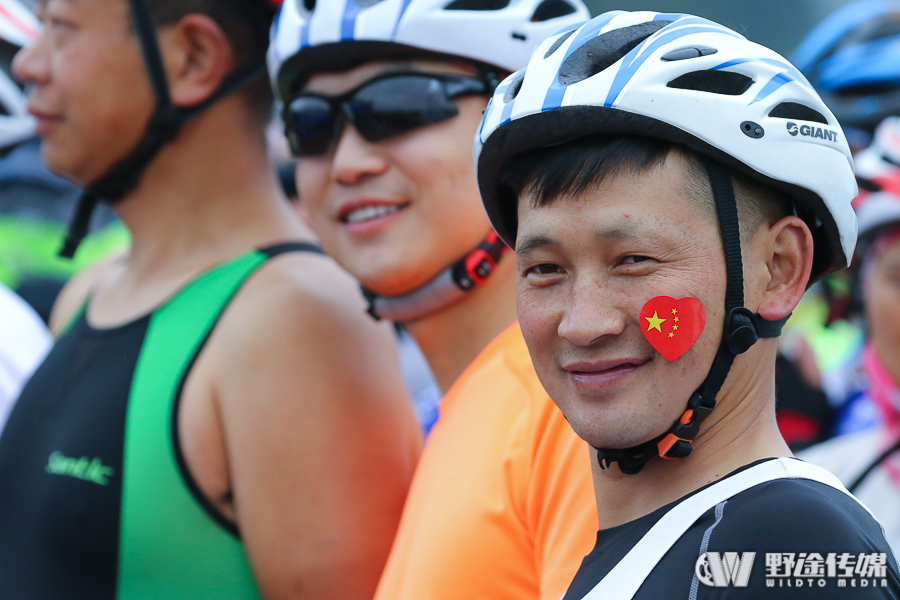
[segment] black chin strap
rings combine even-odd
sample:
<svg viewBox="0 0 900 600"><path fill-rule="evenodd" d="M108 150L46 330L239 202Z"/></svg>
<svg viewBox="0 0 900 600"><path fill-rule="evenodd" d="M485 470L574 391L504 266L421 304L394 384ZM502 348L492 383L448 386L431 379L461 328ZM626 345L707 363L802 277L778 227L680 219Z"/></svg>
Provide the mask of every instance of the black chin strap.
<svg viewBox="0 0 900 600"><path fill-rule="evenodd" d="M142 53L156 100L156 109L148 122L144 136L135 148L98 180L86 187L78 201L59 255L65 258L72 258L81 242L88 233L91 217L96 206L101 200L111 203L116 202L137 185L143 173L165 144L174 139L181 127L211 105L255 80L265 72L265 59L261 58L236 70L224 78L218 89L200 104L187 108L172 106L165 71L156 35L155 19L146 0L129 0L135 31L140 42Z"/></svg>
<svg viewBox="0 0 900 600"><path fill-rule="evenodd" d="M495 270L499 261L508 248L495 232L491 232L479 246L420 287L405 294L397 296L381 296L365 288L361 289L369 304L368 313L377 320L384 319L400 323L414 320L447 306L463 298L468 292L485 283Z"/></svg>
<svg viewBox="0 0 900 600"><path fill-rule="evenodd" d="M770 321L744 307L743 276L739 223L732 181L728 170L715 160L703 157L715 200L725 256L726 266L725 320L723 330L723 338L706 379L690 398L684 413L664 435L627 449L596 449L599 464L602 470L616 462L624 474L638 474L653 456L671 459L685 458L692 452L692 444L703 421L711 414L717 403L716 397L727 377L735 357L745 352L761 338L778 337L789 316L776 321Z"/></svg>

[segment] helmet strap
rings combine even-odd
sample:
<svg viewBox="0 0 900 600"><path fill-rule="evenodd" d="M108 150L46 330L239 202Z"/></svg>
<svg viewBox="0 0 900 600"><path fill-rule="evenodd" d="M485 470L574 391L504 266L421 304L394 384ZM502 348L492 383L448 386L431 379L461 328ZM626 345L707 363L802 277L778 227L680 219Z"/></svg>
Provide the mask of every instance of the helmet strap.
<svg viewBox="0 0 900 600"><path fill-rule="evenodd" d="M706 379L692 395L683 414L664 435L627 449L596 449L599 466L604 470L616 461L624 474L638 474L654 455L669 459L686 458L693 449L692 443L699 431L701 423L711 414L717 403L716 397L727 377L735 357L747 351L759 338L778 337L789 315L776 321L770 321L744 307L743 271L739 222L732 180L729 171L720 163L708 157L702 156L708 174L715 201L726 262L725 320L723 328L723 337Z"/></svg>
<svg viewBox="0 0 900 600"><path fill-rule="evenodd" d="M508 248L495 232L491 231L484 241L476 248L421 286L405 294L394 296L382 296L364 288L362 290L369 304L368 313L376 320L384 319L396 322L413 321L459 301L475 288L485 284L494 272L499 261Z"/></svg>

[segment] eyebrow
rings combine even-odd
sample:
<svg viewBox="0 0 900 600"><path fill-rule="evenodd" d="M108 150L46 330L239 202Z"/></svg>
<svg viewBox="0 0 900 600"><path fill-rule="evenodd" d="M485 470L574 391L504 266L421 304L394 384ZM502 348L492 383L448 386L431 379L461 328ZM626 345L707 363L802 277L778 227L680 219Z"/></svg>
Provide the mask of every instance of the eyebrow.
<svg viewBox="0 0 900 600"><path fill-rule="evenodd" d="M637 235L630 229L612 226L611 227L603 228L595 232L594 236L596 240L600 241L605 240L623 240L635 242L646 239L646 237ZM520 245L518 242L515 249L516 255L522 255L550 246L559 246L559 243L553 239L542 235L535 235L535 236L524 238Z"/></svg>
<svg viewBox="0 0 900 600"><path fill-rule="evenodd" d="M545 236L539 235L525 238L521 243L517 243L515 249L516 255L523 255L550 246L558 246L559 244L554 240Z"/></svg>

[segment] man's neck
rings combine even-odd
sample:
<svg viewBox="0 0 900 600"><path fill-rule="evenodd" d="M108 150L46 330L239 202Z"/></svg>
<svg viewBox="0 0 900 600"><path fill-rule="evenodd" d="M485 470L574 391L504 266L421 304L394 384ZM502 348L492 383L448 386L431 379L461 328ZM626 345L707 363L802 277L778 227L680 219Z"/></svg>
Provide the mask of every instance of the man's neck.
<svg viewBox="0 0 900 600"><path fill-rule="evenodd" d="M167 269L190 270L200 263L216 262L254 246L308 236L289 210L267 160L265 150L249 131L234 125L234 107L216 105L185 127L174 141L164 147L145 172L139 185L114 207L131 232L132 246L128 259L130 272L154 274Z"/></svg>
<svg viewBox="0 0 900 600"><path fill-rule="evenodd" d="M284 241L311 239L311 235L293 214L279 188L262 145L247 129L233 125L235 118L247 118L245 113L235 115L236 107L222 102L187 125L171 143L164 147L142 176L139 185L113 206L131 232L132 244L127 256L100 279L93 293L89 315L96 326L111 325L129 320L155 307L196 275L214 265L253 248Z"/></svg>
<svg viewBox="0 0 900 600"><path fill-rule="evenodd" d="M705 422L693 444L693 452L686 459L668 460L654 457L638 475L625 475L615 466L602 471L594 458L593 465L594 482L601 530L635 520L673 502L747 464L765 458L792 455L778 430L774 410L774 358L775 344L761 344L738 359L718 396L717 408Z"/></svg>
<svg viewBox="0 0 900 600"><path fill-rule="evenodd" d="M485 284L468 293L463 299L426 317L407 324L407 328L422 350L441 389L445 393L468 366L494 338L516 321L515 308L515 258L508 252Z"/></svg>

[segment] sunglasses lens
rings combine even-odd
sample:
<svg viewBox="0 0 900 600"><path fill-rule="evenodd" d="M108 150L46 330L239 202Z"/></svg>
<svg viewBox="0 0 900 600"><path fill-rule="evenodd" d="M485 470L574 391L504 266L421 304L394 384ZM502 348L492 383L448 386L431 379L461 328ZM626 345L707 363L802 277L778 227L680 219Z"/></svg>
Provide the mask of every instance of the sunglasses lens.
<svg viewBox="0 0 900 600"><path fill-rule="evenodd" d="M377 80L360 88L349 103L354 125L361 135L370 142L380 141L420 127L452 118L458 114L457 106L448 98L440 81L433 78L418 76L397 76Z"/></svg>
<svg viewBox="0 0 900 600"><path fill-rule="evenodd" d="M335 132L335 125L334 112L330 104L323 98L308 96L295 98L289 105L286 116L286 134L290 144L293 155L297 157L319 155L324 154L328 149Z"/></svg>

